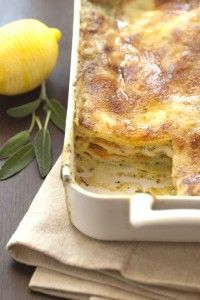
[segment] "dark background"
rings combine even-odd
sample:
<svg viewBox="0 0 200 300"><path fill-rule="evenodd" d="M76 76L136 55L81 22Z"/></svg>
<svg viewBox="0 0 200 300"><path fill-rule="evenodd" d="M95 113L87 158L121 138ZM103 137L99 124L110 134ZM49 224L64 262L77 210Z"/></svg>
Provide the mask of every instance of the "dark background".
<svg viewBox="0 0 200 300"><path fill-rule="evenodd" d="M36 300L49 299L49 297L31 293L28 288L28 284L34 268L22 265L13 261L7 254L5 250L6 243L17 227L20 221L30 205L42 182L37 169L35 160L25 169L20 173L12 178L5 181L0 181L0 299L3 300ZM17 19L24 18L37 18L52 27L57 27L62 30L63 35L60 44L60 54L58 63L53 73L47 82L47 91L49 96L59 99L63 104L67 106L67 99L70 61L73 9L73 0L0 0L0 26ZM6 109L36 99L39 93L38 88L36 90L26 95L15 97L8 97L0 96L0 147L9 138L18 132L29 127L30 119L18 120L10 118L6 114ZM62 150L64 134L52 125L50 128L53 146L53 161L55 162Z"/></svg>

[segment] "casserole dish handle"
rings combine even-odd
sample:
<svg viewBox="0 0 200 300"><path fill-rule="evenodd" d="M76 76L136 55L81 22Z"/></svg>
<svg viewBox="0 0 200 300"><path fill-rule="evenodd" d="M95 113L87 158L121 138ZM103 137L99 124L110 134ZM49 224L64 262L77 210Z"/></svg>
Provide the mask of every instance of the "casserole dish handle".
<svg viewBox="0 0 200 300"><path fill-rule="evenodd" d="M200 226L200 197L180 197L177 201L175 197L162 197L160 200L155 198L149 194L141 193L140 194L136 194L131 197L130 202L129 220L133 227L138 228L151 228L159 226L163 231L165 227L168 228L175 225L177 226L181 225L190 226ZM160 204L163 204L159 207L159 206Z"/></svg>

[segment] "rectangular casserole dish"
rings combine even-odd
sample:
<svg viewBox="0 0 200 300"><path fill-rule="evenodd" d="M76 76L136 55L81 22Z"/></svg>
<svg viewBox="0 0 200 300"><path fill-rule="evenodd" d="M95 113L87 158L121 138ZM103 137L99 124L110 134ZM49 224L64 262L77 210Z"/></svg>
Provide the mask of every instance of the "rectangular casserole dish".
<svg viewBox="0 0 200 300"><path fill-rule="evenodd" d="M166 196L152 195L146 192L131 192L127 193L122 191L109 192L98 188L80 184L76 179L77 174L75 147L75 143L76 135L74 127L75 109L75 83L77 79L78 62L79 58L78 54L80 27L80 20L81 0L74 0L74 17L71 68L66 127L65 141L63 153L63 160L62 175L66 193L67 206L72 224L83 233L95 239L122 241L150 241L199 242L200 238L199 230L200 228L200 196L172 196L174 195ZM113 179L113 187L116 183L115 170L109 175L108 169L105 167L104 180L110 183Z"/></svg>

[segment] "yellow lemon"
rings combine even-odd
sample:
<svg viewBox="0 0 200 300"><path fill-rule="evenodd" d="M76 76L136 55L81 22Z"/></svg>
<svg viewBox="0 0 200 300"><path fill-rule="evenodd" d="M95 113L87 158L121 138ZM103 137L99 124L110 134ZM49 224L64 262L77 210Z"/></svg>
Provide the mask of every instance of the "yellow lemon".
<svg viewBox="0 0 200 300"><path fill-rule="evenodd" d="M61 32L55 28L50 28L38 20L30 19L22 19L10 23L0 28L0 94L9 95L14 95L24 93L29 91L40 85L44 80L48 78L53 69L56 64L59 50L58 47L58 42L61 37Z"/></svg>

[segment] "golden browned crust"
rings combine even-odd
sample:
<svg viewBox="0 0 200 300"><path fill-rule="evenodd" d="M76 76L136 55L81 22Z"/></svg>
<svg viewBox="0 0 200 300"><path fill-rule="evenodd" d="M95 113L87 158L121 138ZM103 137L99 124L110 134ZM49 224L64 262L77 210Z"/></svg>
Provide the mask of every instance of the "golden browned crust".
<svg viewBox="0 0 200 300"><path fill-rule="evenodd" d="M200 15L200 2L195 0L188 1L184 0L153 1L124 0L118 1L118 5L109 6L99 0L82 0L82 7L80 41L79 54L80 58L78 78L76 84L76 113L75 124L84 135L98 137L122 145L133 145L162 144L172 140L174 151L173 179L179 194L200 194L200 154L200 129L199 125L200 93L200 27L199 23Z"/></svg>
<svg viewBox="0 0 200 300"><path fill-rule="evenodd" d="M177 188L179 195L200 195L200 133L199 129L193 128L191 132L184 132L184 134L173 139L173 148L174 152L173 161L173 168L172 173L174 184Z"/></svg>

